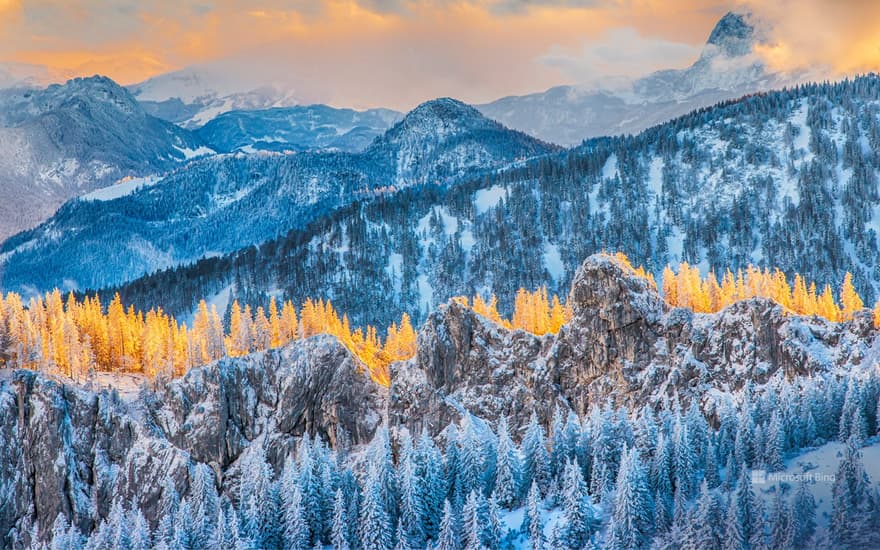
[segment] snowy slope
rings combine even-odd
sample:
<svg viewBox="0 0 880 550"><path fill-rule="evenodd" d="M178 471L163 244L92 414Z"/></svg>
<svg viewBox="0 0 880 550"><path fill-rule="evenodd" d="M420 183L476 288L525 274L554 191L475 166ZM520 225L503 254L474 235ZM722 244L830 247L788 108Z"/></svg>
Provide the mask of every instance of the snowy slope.
<svg viewBox="0 0 880 550"><path fill-rule="evenodd" d="M127 91L105 77L72 80L63 85L52 85L44 89L23 87L0 90L0 239L37 224L50 215L64 201L126 177L163 173L187 159L187 152L204 147L199 139L181 128L147 115Z"/></svg>

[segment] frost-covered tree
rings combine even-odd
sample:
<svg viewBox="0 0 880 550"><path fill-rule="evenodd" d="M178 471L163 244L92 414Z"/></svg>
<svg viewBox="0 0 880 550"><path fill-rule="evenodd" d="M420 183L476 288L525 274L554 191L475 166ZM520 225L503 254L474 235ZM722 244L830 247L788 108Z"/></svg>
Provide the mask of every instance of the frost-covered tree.
<svg viewBox="0 0 880 550"><path fill-rule="evenodd" d="M555 542L558 547L573 550L583 548L595 531L597 524L589 494L578 465L570 460L565 467L562 479L562 503L563 509L561 525Z"/></svg>
<svg viewBox="0 0 880 550"><path fill-rule="evenodd" d="M876 534L871 534L868 529L875 506L870 481L862 463L858 439L852 435L847 442L844 453L835 477L832 496L832 517L830 527L831 538L840 548L863 548L871 546Z"/></svg>
<svg viewBox="0 0 880 550"><path fill-rule="evenodd" d="M394 545L394 527L386 509L382 476L374 471L368 478L364 490L364 500L360 516L361 546L362 550L391 550Z"/></svg>
<svg viewBox="0 0 880 550"><path fill-rule="evenodd" d="M348 521L347 508L344 496L340 488L335 495L334 504L334 511L332 529L331 542L335 550L350 550L351 544L349 540Z"/></svg>
<svg viewBox="0 0 880 550"><path fill-rule="evenodd" d="M285 548L288 550L307 550L310 546L310 531L302 492L298 484L294 484L290 498L286 500L287 504L284 512L284 534Z"/></svg>
<svg viewBox="0 0 880 550"><path fill-rule="evenodd" d="M409 438L405 438L402 444L401 454L400 475L399 527L398 531L400 543L407 548L419 548L424 547L426 536L423 522L426 515L425 506L425 486L422 479L418 477L418 469Z"/></svg>
<svg viewBox="0 0 880 550"><path fill-rule="evenodd" d="M701 487L697 501L694 519L688 526L686 540L683 545L689 550L719 550L723 547L724 535L724 526L725 512L723 503L718 495L708 487L707 483L704 482Z"/></svg>
<svg viewBox="0 0 880 550"><path fill-rule="evenodd" d="M521 444L521 454L523 458L521 483L524 489L530 490L534 481L543 493L548 487L550 475L549 466L549 458L546 446L544 429L538 422L537 414L533 411L527 428Z"/></svg>
<svg viewBox="0 0 880 550"><path fill-rule="evenodd" d="M496 477L494 495L502 507L510 509L518 502L520 493L519 484L520 470L519 459L513 442L510 437L507 418L502 416L498 424L498 443L496 455Z"/></svg>
<svg viewBox="0 0 880 550"><path fill-rule="evenodd" d="M458 529L456 523L454 512L450 503L447 499L444 503L443 513L437 542L435 546L435 550L459 550L460 548Z"/></svg>
<svg viewBox="0 0 880 550"><path fill-rule="evenodd" d="M785 450L785 445L786 435L778 411L773 411L765 436L764 464L767 470L773 472L782 470L784 466L782 458Z"/></svg>
<svg viewBox="0 0 880 550"><path fill-rule="evenodd" d="M787 499L780 490L774 499L773 506L769 520L770 534L770 550L786 550L793 547L794 535L794 528L793 524L792 511Z"/></svg>
<svg viewBox="0 0 880 550"><path fill-rule="evenodd" d="M615 486L616 491L609 535L608 548L612 550L632 550L646 548L650 545L654 531L654 503L648 484L647 475L636 450L630 451L625 449L621 461L620 469Z"/></svg>
<svg viewBox="0 0 880 550"><path fill-rule="evenodd" d="M541 550L546 543L543 531L543 522L541 516L541 496L537 481L538 480L534 480L528 493L526 509L523 520L522 531L526 536L528 541L527 546L530 550Z"/></svg>
<svg viewBox="0 0 880 550"><path fill-rule="evenodd" d="M798 485L792 500L792 530L793 532L792 543L795 548L804 548L811 540L816 530L816 501L805 478Z"/></svg>

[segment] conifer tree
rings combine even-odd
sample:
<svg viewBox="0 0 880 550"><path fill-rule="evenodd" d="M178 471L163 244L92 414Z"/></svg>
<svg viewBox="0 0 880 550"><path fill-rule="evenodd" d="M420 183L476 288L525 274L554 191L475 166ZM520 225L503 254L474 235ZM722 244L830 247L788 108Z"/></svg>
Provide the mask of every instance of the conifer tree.
<svg viewBox="0 0 880 550"><path fill-rule="evenodd" d="M565 467L562 479L562 503L563 507L562 524L557 539L558 547L573 550L583 548L595 530L596 523L587 487L583 479L580 469L574 461L568 461Z"/></svg>
<svg viewBox="0 0 880 550"><path fill-rule="evenodd" d="M346 503L341 488L336 493L334 501L334 510L331 541L335 550L350 550L351 546L348 537L348 520Z"/></svg>
<svg viewBox="0 0 880 550"><path fill-rule="evenodd" d="M794 536L792 512L787 501L784 497L781 490L777 493L773 503L773 507L769 523L771 531L770 538L770 550L786 550L793 547Z"/></svg>
<svg viewBox="0 0 880 550"><path fill-rule="evenodd" d="M654 502L648 486L647 476L636 451L630 451L625 449L621 461L620 469L615 486L616 492L612 516L608 546L612 550L633 550L649 547L654 531Z"/></svg>
<svg viewBox="0 0 880 550"><path fill-rule="evenodd" d="M792 506L792 543L795 548L802 548L806 546L812 538L816 530L816 503L805 478L798 485L797 489L793 497Z"/></svg>
<svg viewBox="0 0 880 550"><path fill-rule="evenodd" d="M440 526L440 529L435 550L459 550L460 548L458 532L453 510L448 500L444 501L443 514Z"/></svg>
<svg viewBox="0 0 880 550"><path fill-rule="evenodd" d="M862 464L859 443L856 438L850 437L845 447L844 456L838 468L835 478L832 495L832 505L833 509L830 530L832 541L843 548L856 548L865 547L866 526L868 525L874 504L870 487L870 482Z"/></svg>
<svg viewBox="0 0 880 550"><path fill-rule="evenodd" d="M523 458L521 481L524 487L530 488L534 481L542 491L546 489L549 481L549 458L545 442L544 430L538 422L537 414L533 411L521 445L522 449L521 453Z"/></svg>
<svg viewBox="0 0 880 550"><path fill-rule="evenodd" d="M285 548L288 550L307 550L310 546L310 532L305 508L303 495L299 485L294 485L292 494L286 507L284 521L284 534Z"/></svg>
<svg viewBox="0 0 880 550"><path fill-rule="evenodd" d="M717 495L704 482L701 486L696 506L695 518L689 525L687 532L687 547L694 550L711 549L718 549L722 548L724 537L724 527L725 512L723 504Z"/></svg>
<svg viewBox="0 0 880 550"><path fill-rule="evenodd" d="M518 502L519 488L519 460L512 440L511 440L506 416L499 419L498 430L498 445L496 455L496 480L494 493L500 506L510 509Z"/></svg>
<svg viewBox="0 0 880 550"><path fill-rule="evenodd" d="M545 540L543 532L543 525L540 508L541 502L540 491L538 487L537 481L533 481L527 497L527 505L523 520L522 531L527 537L528 543L527 547L531 550L541 550L545 544Z"/></svg>
<svg viewBox="0 0 880 550"><path fill-rule="evenodd" d="M361 546L362 550L391 550L393 546L394 527L387 511L383 495L382 480L374 470L368 478L364 491L364 500L360 518Z"/></svg>

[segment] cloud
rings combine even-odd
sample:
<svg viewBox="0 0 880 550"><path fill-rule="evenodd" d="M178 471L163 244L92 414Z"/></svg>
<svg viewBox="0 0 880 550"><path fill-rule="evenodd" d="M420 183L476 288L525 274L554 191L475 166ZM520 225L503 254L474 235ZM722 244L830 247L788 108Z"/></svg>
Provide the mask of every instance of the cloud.
<svg viewBox="0 0 880 550"><path fill-rule="evenodd" d="M487 101L499 96L538 91L560 83L595 83L616 75L632 77L663 68L684 66L694 59L716 21L729 9L750 10L763 27L766 40L756 51L771 68L805 72L818 79L880 69L880 2L863 0L543 0L155 0L0 0L0 61L24 66L45 66L42 76L105 74L124 83L132 83L168 70L209 65L232 80L258 85L277 83L291 86L311 100L363 107L380 105L405 109L434 96L451 95L473 102Z"/></svg>
<svg viewBox="0 0 880 550"><path fill-rule="evenodd" d="M744 0L741 5L752 12L767 28L767 43L758 48L758 52L770 66L778 70L818 72L824 76L839 76L880 69L880 3L873 0L780 0L774 2L760 2L756 0Z"/></svg>
<svg viewBox="0 0 880 550"><path fill-rule="evenodd" d="M701 45L681 43L658 38L646 38L639 34L637 30L628 27L609 30L596 40L585 43L579 52L567 52L556 48L542 58L542 62L561 69L571 80L583 84L596 84L611 77L638 77L658 69L658 60L662 60L665 68L676 68L685 66L693 61L700 53Z"/></svg>

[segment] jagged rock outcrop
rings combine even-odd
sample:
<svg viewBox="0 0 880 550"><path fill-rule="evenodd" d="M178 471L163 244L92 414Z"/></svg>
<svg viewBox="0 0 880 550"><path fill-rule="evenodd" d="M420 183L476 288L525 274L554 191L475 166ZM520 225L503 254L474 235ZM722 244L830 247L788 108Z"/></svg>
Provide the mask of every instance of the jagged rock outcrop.
<svg viewBox="0 0 880 550"><path fill-rule="evenodd" d="M425 427L434 434L466 410L491 421L507 415L513 427L525 425L533 409L547 423L556 405L570 408L583 416L592 404L641 405L676 395L685 400L699 398L707 412L711 412L717 392L735 391L749 381L761 384L776 376L793 377L860 364L877 336L868 310L847 323L835 324L819 318L794 317L772 301L755 299L739 302L716 314L695 314L687 309L669 308L649 282L607 255L589 257L576 274L568 301L573 310L573 319L555 335L539 337L520 331L508 331L453 302L431 315L419 336L417 357L393 366L389 417L415 431Z"/></svg>
<svg viewBox="0 0 880 550"><path fill-rule="evenodd" d="M114 391L93 392L28 371L10 371L0 384L0 502L0 547L20 538L9 531L28 532L34 523L42 538L51 528L57 514L63 512L87 533L95 517L106 517L110 503L121 495L125 502L136 503L154 525L165 478L170 477L182 494L188 486L193 463L211 464L218 476L218 483L228 489L224 476L254 440L265 446L268 460L278 469L299 436L307 432L334 443L337 425L345 429L356 444L370 440L381 419L384 400L382 389L370 381L355 358L331 336L318 336L278 349L241 358L229 358L195 370L157 391L142 389L137 396L126 400Z"/></svg>
<svg viewBox="0 0 880 550"><path fill-rule="evenodd" d="M64 513L86 533L117 497L137 505L155 525L163 486L168 477L185 495L194 463L211 465L219 486L234 496L238 478L247 474L246 457L257 448L262 450L277 472L302 434L317 434L335 446L336 426L344 427L356 444L368 442L385 417L392 427L437 434L467 412L490 422L506 415L515 431L523 427L534 410L546 424L558 405L584 416L594 404L641 406L676 396L686 401L697 398L710 416L717 399L751 381L760 385L776 377L802 376L821 371L845 373L854 366L880 359L880 342L869 311L844 324L790 315L769 300L742 301L714 315L667 307L651 284L611 257L600 255L589 258L577 272L568 300L574 316L557 334L540 337L519 330L509 331L454 301L432 314L418 335L416 357L391 366L391 388L377 386L350 352L331 336L312 337L279 349L220 361L198 369L156 391L147 389L128 397L106 390L96 392L26 371L0 371L0 532L7 542L27 539L32 524L44 538L58 513Z"/></svg>

